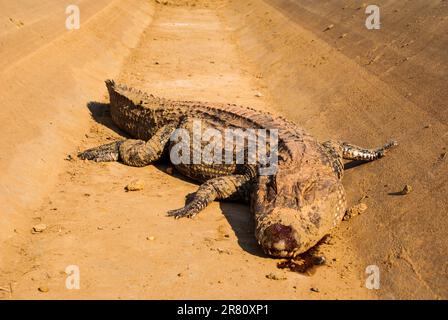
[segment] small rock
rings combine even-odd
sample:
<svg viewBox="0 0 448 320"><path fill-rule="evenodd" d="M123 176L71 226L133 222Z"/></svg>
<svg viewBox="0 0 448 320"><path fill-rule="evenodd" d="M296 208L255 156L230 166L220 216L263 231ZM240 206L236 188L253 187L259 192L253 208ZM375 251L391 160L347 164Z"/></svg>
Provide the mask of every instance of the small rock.
<svg viewBox="0 0 448 320"><path fill-rule="evenodd" d="M49 292L49 288L45 286L40 286L38 289L39 292L45 293Z"/></svg>
<svg viewBox="0 0 448 320"><path fill-rule="evenodd" d="M366 211L368 207L365 203L359 203L357 206L357 207L359 214L360 214Z"/></svg>
<svg viewBox="0 0 448 320"><path fill-rule="evenodd" d="M182 277L184 275L182 273L178 273L177 275L178 277Z"/></svg>
<svg viewBox="0 0 448 320"><path fill-rule="evenodd" d="M344 33L340 35L339 38L341 38L341 39L346 37L347 35L347 33Z"/></svg>
<svg viewBox="0 0 448 320"><path fill-rule="evenodd" d="M258 92L254 94L256 95L254 96L258 97L262 97L262 94L259 92Z"/></svg>
<svg viewBox="0 0 448 320"><path fill-rule="evenodd" d="M321 243L324 244L332 244L331 239L332 241L332 239L331 235L328 234L326 235L321 239Z"/></svg>
<svg viewBox="0 0 448 320"><path fill-rule="evenodd" d="M334 29L334 25L332 24L329 25L323 30L324 32L332 29L333 27Z"/></svg>
<svg viewBox="0 0 448 320"><path fill-rule="evenodd" d="M285 280L288 279L284 276L283 275L279 276L272 273L270 273L266 275L266 278L272 280Z"/></svg>
<svg viewBox="0 0 448 320"><path fill-rule="evenodd" d="M39 233L43 232L47 228L46 224L38 224L36 225L32 228L32 232L35 233Z"/></svg>
<svg viewBox="0 0 448 320"><path fill-rule="evenodd" d="M405 185L403 189L400 193L400 194L405 195L411 193L413 189L412 186L408 185Z"/></svg>
<svg viewBox="0 0 448 320"><path fill-rule="evenodd" d="M154 236L149 236L145 239L152 241L156 239L155 238Z"/></svg>
<svg viewBox="0 0 448 320"><path fill-rule="evenodd" d="M313 264L316 265L322 265L326 263L326 259L325 256L317 256L313 258Z"/></svg>
<svg viewBox="0 0 448 320"><path fill-rule="evenodd" d="M345 221L346 221L355 216L361 214L366 211L368 207L367 206L365 203L360 203L356 205L355 205L348 209L343 219Z"/></svg>
<svg viewBox="0 0 448 320"><path fill-rule="evenodd" d="M319 289L315 287L313 287L309 289L311 290L309 291L315 292L319 292Z"/></svg>
<svg viewBox="0 0 448 320"><path fill-rule="evenodd" d="M97 230L102 230L105 228L101 226L99 226L98 225Z"/></svg>
<svg viewBox="0 0 448 320"><path fill-rule="evenodd" d="M166 170L167 173L171 175L173 174L173 167L168 167Z"/></svg>
<svg viewBox="0 0 448 320"><path fill-rule="evenodd" d="M138 191L143 189L144 187L144 182L141 180L137 179L132 181L127 185L126 184L125 190L128 191Z"/></svg>
<svg viewBox="0 0 448 320"><path fill-rule="evenodd" d="M218 253L222 254L223 253L230 255L232 254L229 250L225 250L220 248L218 248L215 250L219 252Z"/></svg>

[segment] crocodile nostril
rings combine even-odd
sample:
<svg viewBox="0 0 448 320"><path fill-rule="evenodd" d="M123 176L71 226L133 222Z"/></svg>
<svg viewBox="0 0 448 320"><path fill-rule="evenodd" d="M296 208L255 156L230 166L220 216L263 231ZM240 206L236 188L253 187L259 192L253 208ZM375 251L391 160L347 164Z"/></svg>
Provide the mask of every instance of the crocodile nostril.
<svg viewBox="0 0 448 320"><path fill-rule="evenodd" d="M268 227L267 227L264 233L264 240L265 238L264 245L265 249L273 249L277 251L290 251L294 250L298 246L296 233L291 226L286 226L280 223L276 223Z"/></svg>

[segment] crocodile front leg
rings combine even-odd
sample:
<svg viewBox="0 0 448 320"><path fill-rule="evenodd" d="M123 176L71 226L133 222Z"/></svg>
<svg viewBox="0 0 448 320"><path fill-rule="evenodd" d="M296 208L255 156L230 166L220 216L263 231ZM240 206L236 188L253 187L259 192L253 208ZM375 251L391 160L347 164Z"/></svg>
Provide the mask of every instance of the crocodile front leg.
<svg viewBox="0 0 448 320"><path fill-rule="evenodd" d="M176 218L177 219L183 217L193 217L215 200L223 200L228 198L237 196L238 193L244 193L243 189L247 189L247 184L251 183L251 176L247 175L231 175L214 178L207 181L201 185L195 194L191 196L189 203L182 208L168 211L168 215Z"/></svg>
<svg viewBox="0 0 448 320"><path fill-rule="evenodd" d="M93 160L97 162L110 161L118 161L120 160L127 165L139 167L145 166L159 159L163 153L163 151L176 127L177 127L177 123L170 123L158 129L152 137L147 141L130 139L118 141L87 150L78 154L78 157L82 159Z"/></svg>

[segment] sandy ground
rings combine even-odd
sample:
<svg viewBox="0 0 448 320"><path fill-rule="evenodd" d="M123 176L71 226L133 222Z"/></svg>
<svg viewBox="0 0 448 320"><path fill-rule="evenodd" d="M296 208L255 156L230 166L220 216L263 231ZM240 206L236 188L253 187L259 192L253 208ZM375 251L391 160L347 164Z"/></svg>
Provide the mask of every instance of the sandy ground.
<svg viewBox="0 0 448 320"><path fill-rule="evenodd" d="M48 0L26 12L0 1L6 15L0 21L10 28L0 35L1 55L5 58L0 81L9 86L1 95L3 134L14 143L2 142L2 211L6 213L1 226L0 298L48 298L240 298L244 299L417 298L447 298L446 219L447 204L446 123L446 35L441 31L446 24L447 9L444 2L432 1L426 12L416 5L405 9L392 0L386 7L382 33L371 34L363 29L363 12L356 7L325 2L319 7L311 1L183 1L137 2L98 1L96 5L80 2L92 18L76 33L66 34L59 25L64 19L52 20L45 16L60 9L60 5ZM303 126L321 139L338 138L368 146L378 145L393 137L400 141L400 147L383 160L347 170L344 181L350 205L363 201L369 206L367 212L341 224L318 249L328 262L309 276L278 269L277 260L264 256L253 236L254 225L246 205L215 202L195 219L173 220L165 215L166 211L183 205L185 195L196 190L197 186L174 173L168 175L166 164L133 169L118 163L92 163L76 160L65 160L67 155L118 138L120 133L109 120L103 79L110 78L161 96L175 98L237 103L285 115ZM367 290L365 268L370 265L378 265L381 277L380 290ZM81 281L80 290L67 290L65 268L70 265L79 266ZM416 36L414 28L402 34L399 29L417 19L411 14L418 11L420 21L433 33ZM138 192L125 192L124 186L136 177L145 181L145 188ZM407 184L413 185L413 192L405 196L393 196ZM48 227L43 233L31 234L32 226L43 223ZM24 30L35 16L42 29ZM50 111L58 113L53 118L57 128L42 124L51 119ZM394 10L401 14L399 24L391 24ZM409 66L390 66L404 56ZM399 43L391 42L397 32L402 35ZM419 51L428 41L432 45L430 50ZM14 44L24 50L4 50ZM46 160L37 165L35 155ZM28 81L36 84L27 93ZM64 62L72 67L62 73ZM266 278L272 272L279 280ZM336 26L323 32L330 23ZM80 54L84 64L78 67Z"/></svg>

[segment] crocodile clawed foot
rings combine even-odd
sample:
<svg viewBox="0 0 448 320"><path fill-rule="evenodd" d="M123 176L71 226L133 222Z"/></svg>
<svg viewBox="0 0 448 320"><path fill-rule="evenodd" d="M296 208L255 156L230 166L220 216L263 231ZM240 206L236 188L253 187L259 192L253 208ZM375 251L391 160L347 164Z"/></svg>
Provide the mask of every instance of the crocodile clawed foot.
<svg viewBox="0 0 448 320"><path fill-rule="evenodd" d="M377 150L377 154L378 158L381 158L385 156L387 151L392 148L396 146L398 146L398 142L396 140L392 140L390 141L384 145L379 149Z"/></svg>
<svg viewBox="0 0 448 320"><path fill-rule="evenodd" d="M383 146L382 149L383 150L385 151L397 146L398 146L398 142L396 140L392 140L390 141Z"/></svg>
<svg viewBox="0 0 448 320"><path fill-rule="evenodd" d="M119 157L119 148L123 141L117 141L112 143L107 144L97 147L86 150L78 154L78 157L83 160L92 160L97 162L118 161Z"/></svg>
<svg viewBox="0 0 448 320"><path fill-rule="evenodd" d="M184 217L189 218L193 218L198 212L192 208L188 208L188 206L185 206L185 207L178 209L173 210L169 210L167 213L167 215L175 218L176 219L182 218Z"/></svg>

